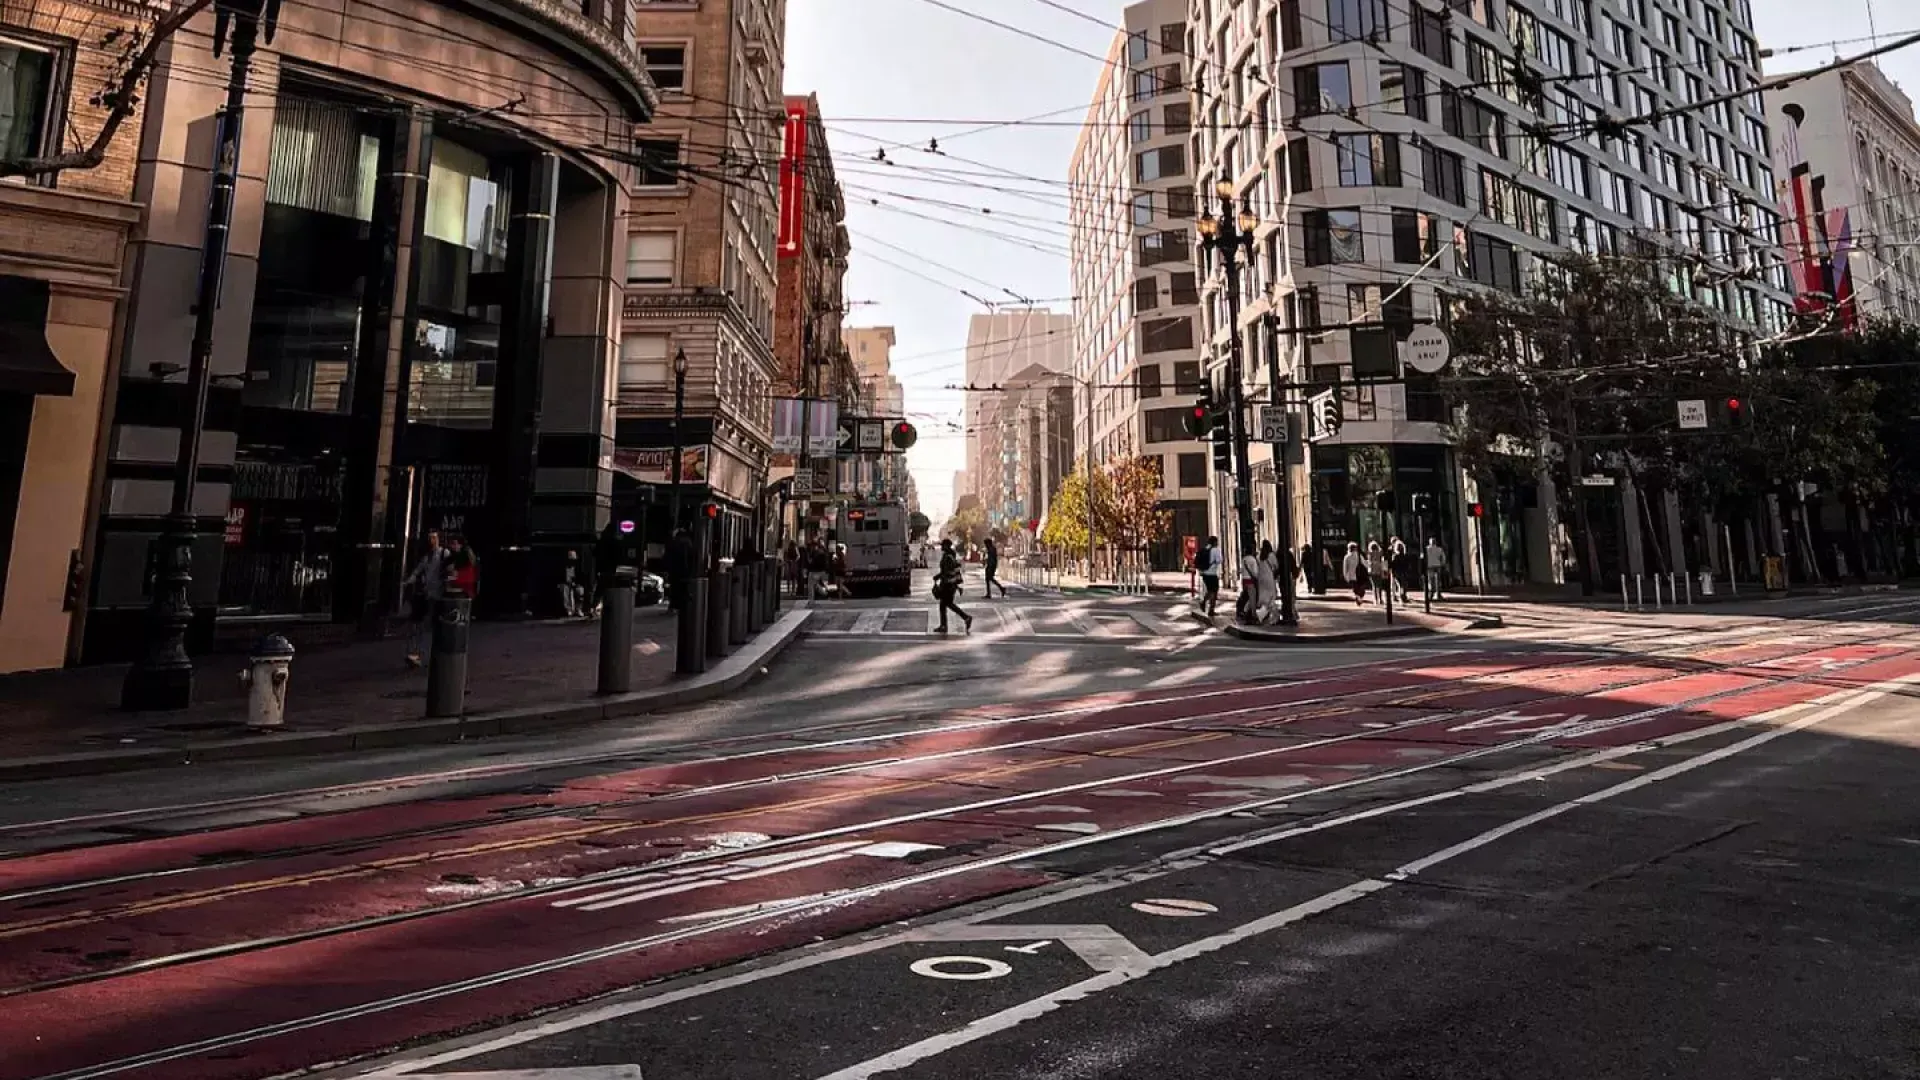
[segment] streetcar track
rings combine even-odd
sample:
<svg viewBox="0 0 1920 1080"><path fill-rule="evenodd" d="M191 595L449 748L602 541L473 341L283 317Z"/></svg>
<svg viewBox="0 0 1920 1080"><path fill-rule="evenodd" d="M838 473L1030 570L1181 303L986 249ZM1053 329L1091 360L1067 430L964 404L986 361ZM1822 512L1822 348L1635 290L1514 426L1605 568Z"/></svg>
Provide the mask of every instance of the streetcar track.
<svg viewBox="0 0 1920 1080"><path fill-rule="evenodd" d="M1 989L0 999L303 942L500 903L556 895L618 883L687 864L742 856L1040 799L1051 799L1074 793L1370 739L1389 738L1415 728L1502 711L1513 706L1501 705L1474 710L1441 712L1375 728L1229 756L1182 763L1122 775L842 825L737 848L701 852L563 881L532 885L442 904L244 942L235 942L139 961L118 967ZM1780 678L1770 683L1738 686L1627 714L1501 743L1483 745L1414 765L1324 786L1307 786L1274 798L1272 803L1412 774L1542 742L1578 738L1691 707L1776 686L1819 682L1835 672L1829 671ZM198 901L208 903L278 886L270 882L245 883ZM967 774L977 778L1011 775L1051 765L1025 762ZM71 921L0 928L0 937L73 925ZM323 880L339 880L387 868L365 865L341 868ZM916 781L856 793L868 797L928 786ZM1848 668L1896 659L1890 655L1849 661ZM1188 743L1225 737L1211 732L1167 742ZM166 910L182 897L169 897L152 905L150 910ZM100 916L83 913L68 917L83 924L100 921ZM1653 685L1691 676L1687 673L1632 685ZM777 809L764 807L735 813L745 815ZM152 913L147 907L130 911L133 915ZM840 795L814 804L847 798Z"/></svg>
<svg viewBox="0 0 1920 1080"><path fill-rule="evenodd" d="M288 791L0 824L0 836L46 831L57 828L108 827L141 821L390 791L495 778L516 773L632 760L641 765L710 764L925 735L933 735L1078 715L1088 712L1180 702L1268 688L1314 685L1353 671L1377 671L1381 665L1376 661L1312 668L1303 672L1238 678L1229 685L1209 684L1210 689L1174 688L1166 696L1127 701L1097 703L1006 717L982 717L924 728L912 728L820 742L771 747L718 757L675 760L669 754L738 742L772 742L795 735L894 724L910 724L927 718L966 713L971 709L943 710L898 716L847 721L657 746L471 767ZM1499 656L1494 650L1456 654L1449 650L1435 650L1424 655L1403 658L1397 662L1416 663L1438 656ZM0 862L45 853L40 852L0 855Z"/></svg>
<svg viewBox="0 0 1920 1080"><path fill-rule="evenodd" d="M1012 742L825 766L619 800L536 807L528 810L256 853L243 857L33 887L0 894L0 903L12 903L93 888L104 888L212 870L229 870L270 861L372 848L397 841L430 838L498 825L567 817L589 820L606 812L745 789L849 775L861 772L1020 749L1150 729L1186 730L1188 724L1271 710L1283 710L1274 723L1241 725L1218 730L1225 734L1266 730L1284 724L1325 718L1339 713L1320 710L1301 714L1283 711L1350 701L1353 697L1412 692L1411 696L1373 706L1380 708L1408 708L1487 692L1488 686L1469 685L1419 693L1408 687L1383 687L1286 702L1242 707L1194 716L1047 735ZM443 858L470 857L566 841L603 832L703 822L698 817L658 822L626 822L584 834L571 832L503 841L500 846L403 856L392 866L385 860L372 864L377 869L393 869ZM645 864L665 868L725 856L728 850L689 853ZM1700 673L1688 670L1668 677L1636 682L1632 677L1587 692L1596 693L1619 687L1656 684ZM1274 688L1262 685L1168 700L1180 701ZM334 879L330 871L314 871L315 877L271 882L276 886ZM1159 744L1088 753L1111 757L1140 753ZM1023 717L1024 722L1089 711L1074 709ZM711 764L762 755L758 753L676 764ZM1611 657L1592 657L1563 666L1567 668L1603 663ZM1533 670L1525 665L1511 665L1489 675ZM17 924L0 924L0 939L14 935ZM775 804L741 813L765 813L790 808ZM952 780L914 781L922 786ZM224 887L235 891L251 882ZM175 899L198 898L190 893ZM1542 697L1560 696L1548 690ZM801 753L813 748L789 748Z"/></svg>
<svg viewBox="0 0 1920 1080"><path fill-rule="evenodd" d="M1745 685L1609 719L1591 721L1572 731L1544 732L1366 776L1197 811L959 863L885 881L846 888L676 930L641 936L503 970L444 983L348 1006L43 1076L37 1080L90 1080L362 1018L764 922L828 909L839 905L997 867L1043 859L1095 845L1282 806L1306 798L1364 787L1556 740L1592 735L1760 689ZM1819 704L1821 698L1782 706L1736 723L1755 723ZM1915 657L1916 649L1897 654L1854 661L1848 667ZM1784 684L1817 683L1824 672L1786 678ZM266 938L245 951L293 943ZM1674 735L1635 744L1653 750ZM1475 780L1455 786L1462 791L1478 788L1487 781ZM40 985L41 990L96 978L78 977L62 983ZM1609 753L1626 753L1629 747L1616 747ZM318 931L300 940L330 935ZM101 978L132 973L124 969Z"/></svg>

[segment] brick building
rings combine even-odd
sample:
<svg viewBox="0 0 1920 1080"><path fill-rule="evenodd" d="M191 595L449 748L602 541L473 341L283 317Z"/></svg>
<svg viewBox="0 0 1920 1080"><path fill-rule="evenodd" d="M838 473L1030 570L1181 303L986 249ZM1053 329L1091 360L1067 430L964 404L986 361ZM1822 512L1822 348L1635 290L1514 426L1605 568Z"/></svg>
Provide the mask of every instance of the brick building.
<svg viewBox="0 0 1920 1080"><path fill-rule="evenodd" d="M659 113L636 138L633 204L629 215L616 445L615 507L638 506L670 480L664 453L674 444L674 358L686 357L685 418L680 430L683 508L711 499L721 507L718 541L729 552L767 520L760 496L770 477L774 386L778 375L774 353L779 159L785 113L782 96L784 5L779 0L716 0L696 5L639 4L635 41L662 93ZM646 516L650 541L661 544L670 532L663 514Z"/></svg>
<svg viewBox="0 0 1920 1080"><path fill-rule="evenodd" d="M77 656L80 620L71 590L83 583L92 557L87 531L105 396L117 358L116 330L123 313L121 283L127 238L140 216L134 198L135 153L142 122L136 110L109 140L97 165L22 177L25 182L0 184L0 673L61 666ZM93 98L122 68L122 44L151 22L145 10L128 5L55 2L0 4L0 66L12 95L0 126L0 175L14 175L30 161L82 150L103 130L108 110Z"/></svg>

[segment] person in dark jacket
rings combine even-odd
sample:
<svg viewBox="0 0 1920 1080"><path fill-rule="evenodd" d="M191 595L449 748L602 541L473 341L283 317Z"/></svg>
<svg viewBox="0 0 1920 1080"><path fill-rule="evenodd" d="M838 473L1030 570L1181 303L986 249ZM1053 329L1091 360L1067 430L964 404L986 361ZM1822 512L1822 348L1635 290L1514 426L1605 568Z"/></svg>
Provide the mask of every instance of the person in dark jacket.
<svg viewBox="0 0 1920 1080"><path fill-rule="evenodd" d="M964 573L961 561L955 551L951 539L942 540L940 565L933 588L935 598L939 601L940 623L935 632L948 633L947 613L951 611L962 619L969 634L973 619L954 602L960 591Z"/></svg>
<svg viewBox="0 0 1920 1080"><path fill-rule="evenodd" d="M994 587L998 586L1003 597L1008 593L1003 584L997 581L997 571L999 563L999 552L995 540L990 537L985 542L984 566L985 578L985 593L987 598L991 599Z"/></svg>

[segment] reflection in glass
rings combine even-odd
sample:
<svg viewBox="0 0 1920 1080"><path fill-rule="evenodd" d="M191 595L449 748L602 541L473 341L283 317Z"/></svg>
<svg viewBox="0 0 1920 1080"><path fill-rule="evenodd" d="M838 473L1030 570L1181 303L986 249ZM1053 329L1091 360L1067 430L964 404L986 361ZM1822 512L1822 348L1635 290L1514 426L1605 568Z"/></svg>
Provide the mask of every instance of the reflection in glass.
<svg viewBox="0 0 1920 1080"><path fill-rule="evenodd" d="M420 319L416 326L408 415L411 421L457 427L490 427L499 355L499 334L506 279L507 234L509 215L506 171L480 153L443 139L435 142L430 170L421 254Z"/></svg>

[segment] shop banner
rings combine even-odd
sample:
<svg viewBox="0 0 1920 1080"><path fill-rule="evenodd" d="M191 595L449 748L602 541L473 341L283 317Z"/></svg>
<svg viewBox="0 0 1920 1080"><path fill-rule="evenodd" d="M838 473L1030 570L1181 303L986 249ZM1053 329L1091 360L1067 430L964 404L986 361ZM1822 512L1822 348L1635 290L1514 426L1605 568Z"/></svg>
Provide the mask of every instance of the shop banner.
<svg viewBox="0 0 1920 1080"><path fill-rule="evenodd" d="M668 464L674 452L668 448L615 448L613 468L640 483L667 484L673 482ZM684 484L707 484L709 471L709 446L702 444L682 448L680 463L680 482Z"/></svg>

